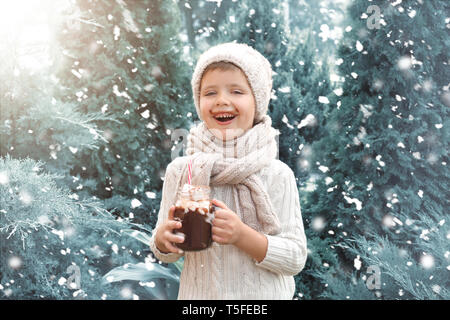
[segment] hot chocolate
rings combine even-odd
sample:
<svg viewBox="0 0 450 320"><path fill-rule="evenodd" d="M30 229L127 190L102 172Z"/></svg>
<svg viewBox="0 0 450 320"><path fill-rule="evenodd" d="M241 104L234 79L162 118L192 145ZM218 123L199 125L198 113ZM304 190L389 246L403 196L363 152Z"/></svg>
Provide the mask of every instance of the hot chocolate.
<svg viewBox="0 0 450 320"><path fill-rule="evenodd" d="M182 222L182 228L174 230L174 234L182 233L185 239L183 243L177 243L177 247L186 251L195 251L205 249L211 245L211 223L214 213L214 207L209 199L210 188L207 186L196 186L185 184L181 192L181 197L178 199L174 213L174 220Z"/></svg>

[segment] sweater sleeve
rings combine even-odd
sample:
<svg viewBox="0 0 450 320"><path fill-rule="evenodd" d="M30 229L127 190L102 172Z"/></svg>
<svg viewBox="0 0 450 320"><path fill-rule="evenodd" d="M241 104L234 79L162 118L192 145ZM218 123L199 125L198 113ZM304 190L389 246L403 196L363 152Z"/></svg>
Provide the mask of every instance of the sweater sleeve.
<svg viewBox="0 0 450 320"><path fill-rule="evenodd" d="M157 222L155 227L152 232L152 236L150 240L150 248L154 254L157 259L163 262L168 263L172 263L178 260L183 254L169 253L164 253L159 250L156 246L155 241L155 237L157 229L168 217L168 213L171 206L175 204L174 202L176 198L177 181L179 173L176 165L176 161L170 163L167 167L164 180L162 192L162 197Z"/></svg>
<svg viewBox="0 0 450 320"><path fill-rule="evenodd" d="M274 182L267 185L271 186L268 191L274 210L278 215L281 226L281 232L276 235L265 235L268 240L268 247L265 258L259 263L255 261L256 265L269 270L273 272L285 275L296 275L304 268L307 256L307 243L303 225L298 191L294 174L287 165L283 164L282 174L274 175Z"/></svg>

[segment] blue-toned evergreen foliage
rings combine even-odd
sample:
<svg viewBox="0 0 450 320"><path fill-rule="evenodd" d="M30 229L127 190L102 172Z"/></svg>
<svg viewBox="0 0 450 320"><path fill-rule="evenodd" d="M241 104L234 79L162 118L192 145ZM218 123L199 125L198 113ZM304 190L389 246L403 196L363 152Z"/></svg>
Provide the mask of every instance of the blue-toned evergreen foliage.
<svg viewBox="0 0 450 320"><path fill-rule="evenodd" d="M17 48L5 38L0 46L0 264L0 299L176 299L181 262L165 265L153 258L147 243L157 218L165 167L174 157L182 154L176 143L185 143L187 129L197 120L190 85L191 72L200 53L218 42L237 41L251 45L266 56L274 68L273 94L268 113L279 132L279 158L293 170L297 179L308 246L308 259L303 271L295 276L296 288L294 299L450 299L450 234L447 210L449 183L448 157L450 92L449 83L449 2L436 0L386 1L378 0L320 1L255 1L74 0L66 9L54 34L58 44L54 49L52 66L33 73L21 66Z"/></svg>
<svg viewBox="0 0 450 320"><path fill-rule="evenodd" d="M325 227L319 231L320 237L332 243L329 247L339 258L337 262L324 259L323 263L330 264L330 270L320 271L316 279L322 281L321 296L336 299L356 299L369 296L374 299L449 299L449 235L448 206L449 175L448 164L449 137L448 38L448 3L439 1L409 1L403 5L382 1L361 1L353 1L348 11L350 29L346 34L339 49L340 73L345 79L342 88L343 94L331 102L334 107L327 119L327 136L314 145L315 161L326 169L315 191L308 196L306 209L317 219L324 219ZM380 286L362 285L373 280L369 267L379 269ZM383 16L367 15L369 4L377 7Z"/></svg>

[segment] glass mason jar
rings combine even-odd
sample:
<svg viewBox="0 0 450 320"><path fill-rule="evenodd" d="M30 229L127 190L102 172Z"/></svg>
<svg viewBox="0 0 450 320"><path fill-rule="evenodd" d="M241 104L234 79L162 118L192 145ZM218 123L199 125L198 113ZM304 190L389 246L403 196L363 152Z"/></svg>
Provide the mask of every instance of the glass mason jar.
<svg viewBox="0 0 450 320"><path fill-rule="evenodd" d="M174 220L182 222L182 227L174 230L175 235L181 233L184 235L184 242L175 244L177 247L186 251L196 251L205 249L210 246L212 241L211 236L212 221L214 214L214 207L209 199L210 195L210 190L209 186L199 186L184 184L180 197L177 201L174 213Z"/></svg>

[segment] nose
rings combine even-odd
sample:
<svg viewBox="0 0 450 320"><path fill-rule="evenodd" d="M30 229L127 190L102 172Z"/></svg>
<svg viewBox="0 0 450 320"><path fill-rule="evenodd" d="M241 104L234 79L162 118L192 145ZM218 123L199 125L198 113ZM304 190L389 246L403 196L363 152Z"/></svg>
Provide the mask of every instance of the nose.
<svg viewBox="0 0 450 320"><path fill-rule="evenodd" d="M217 100L216 98L215 104L218 106L225 105L229 105L230 103L229 99L228 98L225 93L221 92L220 91L217 95Z"/></svg>

